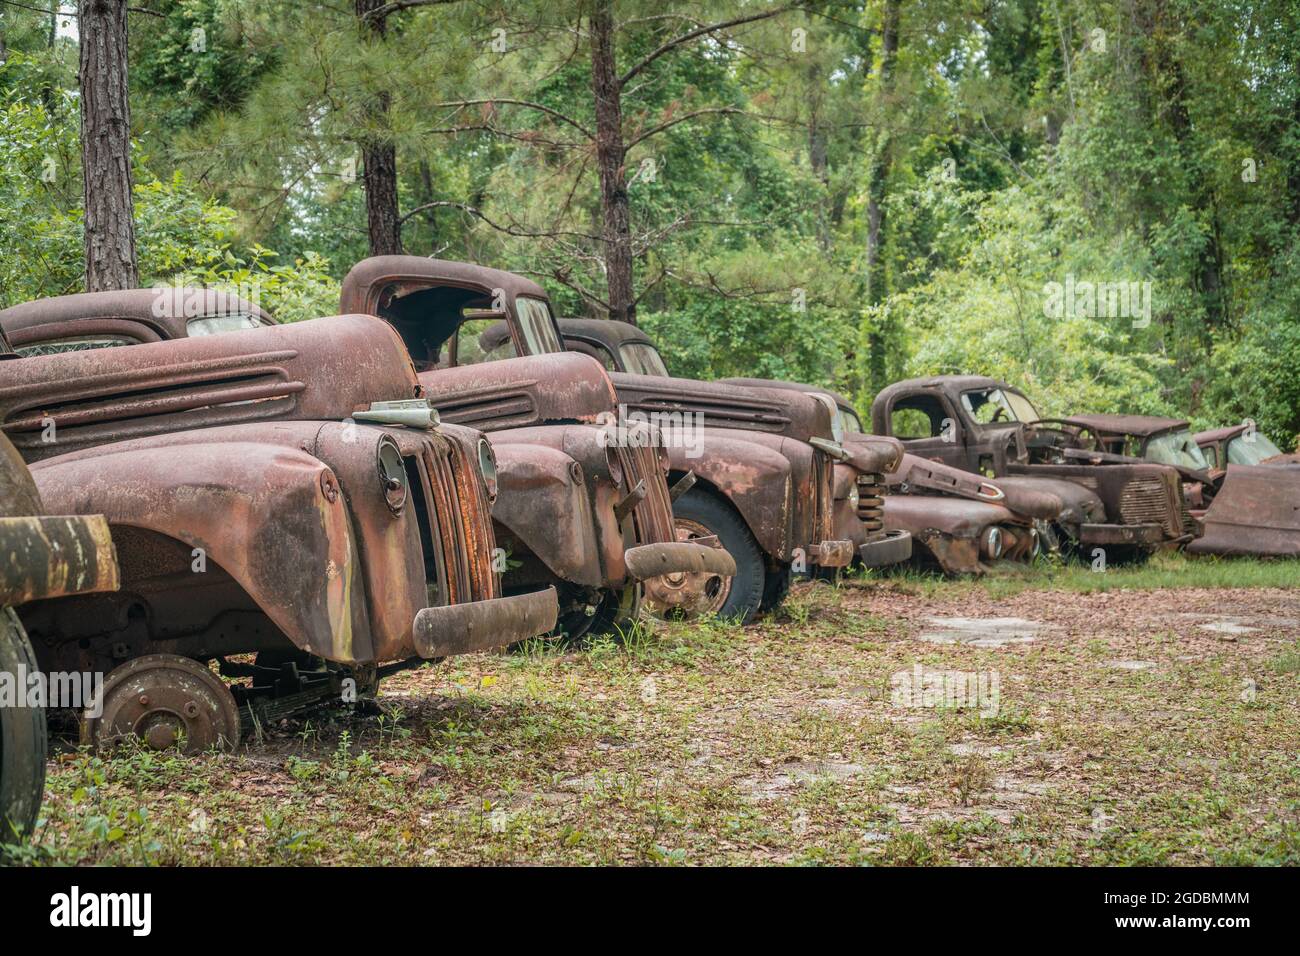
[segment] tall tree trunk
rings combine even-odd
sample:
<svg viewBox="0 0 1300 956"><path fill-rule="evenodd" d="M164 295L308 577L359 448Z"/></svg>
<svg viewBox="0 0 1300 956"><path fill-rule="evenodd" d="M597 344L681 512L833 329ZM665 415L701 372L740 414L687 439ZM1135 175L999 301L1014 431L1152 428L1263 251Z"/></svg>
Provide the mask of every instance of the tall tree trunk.
<svg viewBox="0 0 1300 956"><path fill-rule="evenodd" d="M132 175L130 149L130 119L127 77L127 0L79 0L81 130L85 209L84 221L86 285L89 292L135 288L139 285L133 220Z"/></svg>
<svg viewBox="0 0 1300 956"><path fill-rule="evenodd" d="M885 185L891 169L891 147L890 135L887 129L879 136L875 156L871 165L868 192L868 230L866 252L866 303L877 306L884 300L886 279L882 250L885 239L886 215L884 207ZM900 0L886 0L881 38L881 62L879 86L879 101L883 108L876 115L887 115L894 88L894 78L897 54ZM889 342L886 330L876 324L868 335L870 385L875 392L887 385L887 354Z"/></svg>
<svg viewBox="0 0 1300 956"><path fill-rule="evenodd" d="M597 162L599 172L608 294L609 318L635 324L635 306L629 202L624 165L625 151L621 113L621 86L616 69L614 42L614 26L611 0L597 0L591 19L591 53L592 85L595 103Z"/></svg>
<svg viewBox="0 0 1300 956"><path fill-rule="evenodd" d="M396 255L402 253L401 224L398 201L398 183L395 145L390 137L381 139L369 138L362 140L363 182L366 199L370 255ZM355 13L374 39L383 40L388 29L386 16L376 16L365 19L367 14L384 6L387 0L355 0ZM388 92L382 91L374 99L373 110L381 128L387 131L387 120L391 101Z"/></svg>

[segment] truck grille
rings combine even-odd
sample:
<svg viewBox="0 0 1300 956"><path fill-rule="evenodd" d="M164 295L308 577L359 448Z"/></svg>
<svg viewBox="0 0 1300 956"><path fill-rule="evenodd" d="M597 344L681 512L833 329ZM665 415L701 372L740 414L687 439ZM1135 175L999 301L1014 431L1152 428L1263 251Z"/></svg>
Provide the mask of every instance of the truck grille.
<svg viewBox="0 0 1300 956"><path fill-rule="evenodd" d="M660 467L656 447L649 445L639 447L619 445L616 449L620 465L623 471L627 488L633 488L640 480L645 479L647 492L646 496L636 507L634 513L641 543L659 543L676 541L676 536L671 503Z"/></svg>
<svg viewBox="0 0 1300 956"><path fill-rule="evenodd" d="M437 586L441 603L465 603L499 596L499 581L492 562L495 542L491 529L490 505L465 448L459 443L444 436L432 435L425 440L420 454L406 459L425 554L426 578L431 590Z"/></svg>
<svg viewBox="0 0 1300 956"><path fill-rule="evenodd" d="M1167 484L1160 478L1153 475L1135 478L1126 484L1120 498L1120 516L1123 524L1159 524L1170 538L1182 536L1183 515L1172 509Z"/></svg>

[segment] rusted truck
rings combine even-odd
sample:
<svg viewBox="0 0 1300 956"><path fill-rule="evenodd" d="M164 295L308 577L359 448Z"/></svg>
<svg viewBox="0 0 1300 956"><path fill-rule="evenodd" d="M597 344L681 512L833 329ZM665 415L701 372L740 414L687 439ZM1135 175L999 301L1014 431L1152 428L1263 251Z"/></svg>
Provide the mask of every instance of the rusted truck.
<svg viewBox="0 0 1300 956"><path fill-rule="evenodd" d="M1152 416L1122 415L1076 415L1061 421L1086 459L1096 464L1143 460L1169 466L1178 472L1191 515L1204 525L1204 534L1188 545L1188 553L1277 557L1300 557L1300 468L1295 467L1299 456L1284 454L1266 437L1247 424L1193 436L1186 420Z"/></svg>
<svg viewBox="0 0 1300 956"><path fill-rule="evenodd" d="M523 586L553 581L560 589L561 629L573 637L588 631L620 629L637 614L644 594L671 590L686 604L709 592L727 589L737 567L724 551L679 538L674 529L669 488L670 459L654 428L636 429L631 435L612 435L604 424L615 415L617 401L610 378L593 360L564 352L545 290L532 281L512 273L471 264L407 256L383 256L357 262L343 281L340 309L381 316L401 334L426 393L445 419L489 431L497 452L502 490L494 514L501 539L511 554L512 569L507 579ZM483 335L491 328L501 333L490 341Z"/></svg>
<svg viewBox="0 0 1300 956"><path fill-rule="evenodd" d="M1198 537L1202 529L1189 510L1176 469L1150 462L1114 461L1100 467L1083 452L1068 424L1043 419L1023 391L989 377L949 375L905 380L886 387L874 399L871 410L872 431L900 438L909 454L993 479L1008 496L1056 496L1061 507L1048 523L1052 546L1093 556L1100 548L1108 561L1139 560L1159 549L1181 547Z"/></svg>
<svg viewBox="0 0 1300 956"><path fill-rule="evenodd" d="M0 312L0 328L12 329L20 357L0 364L0 426L29 464L46 507L61 514L103 514L111 525L121 564L120 591L29 603L19 612L44 669L107 672L100 701L82 731L94 742L136 733L156 747L183 739L189 749L235 744L246 727L325 701L370 694L383 674L428 660L506 645L552 629L558 609L553 589L505 596L498 574L490 508L497 491L492 446L477 430L439 422L392 327L368 315L345 315L270 327L256 308L242 301L209 302L203 290L141 290L31 303ZM74 317L94 306L94 323L113 323L91 332ZM207 666L215 660L223 676L242 680L232 688ZM90 344L87 338L112 334L119 341Z"/></svg>
<svg viewBox="0 0 1300 956"><path fill-rule="evenodd" d="M428 302L438 306L415 316L385 316L401 335L418 370L422 391L447 422L473 426L492 432L493 517L505 592L513 595L555 585L561 606L557 629L572 637L627 627L639 608L643 581L668 574L702 587L727 579L733 566L726 554L673 540L667 485L662 472L662 455L650 440L607 446L593 421L614 409L613 389L605 373L577 356L550 354L507 361L472 352L472 336L456 334L461 323L483 323L470 313L497 300L509 311L519 299L521 335L546 334L547 326L538 324L530 296L538 288L518 276L466 264L398 257L366 260L353 269L343 289L344 311L389 312L398 298L405 309ZM0 311L18 350L48 351L177 338L275 324L271 316L248 302L233 302L211 289L162 290L189 307L157 309L158 297L134 292L129 303L82 295ZM362 279L381 284L388 298L379 306L379 286L360 287ZM428 341L441 334L432 347L444 361L429 361Z"/></svg>
<svg viewBox="0 0 1300 956"><path fill-rule="evenodd" d="M43 789L47 749L46 706L50 681L41 682L35 654L14 607L38 600L50 601L70 595L113 590L118 587L118 567L108 525L102 516L48 516L25 463L5 437L0 434L0 844L14 844L24 839L35 823ZM0 332L0 365L14 355ZM45 691L32 698L32 690L44 686Z"/></svg>
<svg viewBox="0 0 1300 956"><path fill-rule="evenodd" d="M875 568L908 560L913 544L906 530L885 527L882 496L886 481L898 469L902 450L896 441L863 434L824 391L762 380L706 382L672 378L653 340L644 331L627 323L567 318L559 321L567 349L590 355L610 371L623 403L642 414L693 415L703 422L699 454L690 459L685 448L678 450L673 467L683 474L690 467L705 480L674 504L675 517L684 534L715 535L737 558L740 582L727 598L746 600L747 614L774 606L787 590L795 563L808 563L808 570L824 572L856 562Z"/></svg>

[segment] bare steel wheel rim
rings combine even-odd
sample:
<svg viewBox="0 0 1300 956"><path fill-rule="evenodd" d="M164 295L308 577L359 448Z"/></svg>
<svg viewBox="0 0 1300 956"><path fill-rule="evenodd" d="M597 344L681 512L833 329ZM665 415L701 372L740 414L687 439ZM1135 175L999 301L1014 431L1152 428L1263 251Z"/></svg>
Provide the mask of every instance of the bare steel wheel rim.
<svg viewBox="0 0 1300 956"><path fill-rule="evenodd" d="M650 613L659 618L694 617L708 613L718 614L725 605L731 592L732 579L709 572L675 572L645 581L645 602ZM691 518L674 517L676 535L678 542L694 542L700 539L711 539L710 546L723 549L712 530Z"/></svg>
<svg viewBox="0 0 1300 956"><path fill-rule="evenodd" d="M97 746L113 746L129 736L138 736L148 748L163 750L181 743L185 753L198 753L214 747L231 750L239 743L240 729L238 710L231 692L215 674L194 660L170 654L154 654L133 659L111 671L82 720L82 741Z"/></svg>

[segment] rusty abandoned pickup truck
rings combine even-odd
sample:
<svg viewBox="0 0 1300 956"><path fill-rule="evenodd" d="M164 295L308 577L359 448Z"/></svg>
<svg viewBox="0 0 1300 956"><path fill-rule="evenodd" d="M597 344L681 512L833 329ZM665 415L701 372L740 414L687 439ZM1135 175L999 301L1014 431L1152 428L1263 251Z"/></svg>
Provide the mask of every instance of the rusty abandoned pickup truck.
<svg viewBox="0 0 1300 956"><path fill-rule="evenodd" d="M681 600L689 603L708 590L728 587L736 565L724 551L679 540L674 530L668 484L669 458L653 428L622 436L612 434L603 424L616 413L616 401L610 377L591 359L564 353L545 290L532 281L511 273L467 263L406 256L387 256L365 259L351 268L343 283L340 309L381 316L400 333L427 394L445 419L489 431L498 456L502 490L493 517L516 565L506 579L526 585L555 582L561 593L561 627L573 637L587 631L621 629L639 610L644 588L662 590L676 580ZM495 326L500 340L487 344L482 333Z"/></svg>
<svg viewBox="0 0 1300 956"><path fill-rule="evenodd" d="M738 560L738 581L728 598L753 611L774 607L789 587L791 568L801 556L819 571L843 567L854 560L874 568L908 560L913 545L907 531L885 529L881 498L885 481L897 468L902 452L897 442L865 435L846 426L833 401L815 391L762 380L706 382L672 378L654 342L639 328L624 323L587 319L562 319L559 323L567 348L595 357L612 374L622 402L639 412L700 415L703 423L699 453L694 459L678 448L673 466L679 474L691 468L703 480L673 505L680 531L690 535L716 535Z"/></svg>
<svg viewBox="0 0 1300 956"><path fill-rule="evenodd" d="M118 567L108 525L102 516L46 516L40 495L23 460L5 437L0 433L0 845L22 842L34 824L42 796L47 748L45 701L29 696L39 671L33 649L14 607L36 600L51 600L71 595L115 590L118 585ZM0 361L15 357L0 331Z"/></svg>
<svg viewBox="0 0 1300 956"><path fill-rule="evenodd" d="M1274 557L1300 557L1300 468L1294 467L1298 457L1283 454L1267 437L1245 425L1193 436L1186 420L1149 416L1123 415L1078 415L1062 420L1062 427L1071 431L1075 443L1098 462L1145 460L1169 466L1178 471L1191 514L1204 524L1204 534L1188 545L1188 553Z"/></svg>
<svg viewBox="0 0 1300 956"><path fill-rule="evenodd" d="M153 746L169 746L182 736L190 750L239 741L242 725L372 689L383 674L427 660L505 645L552 629L558 607L552 589L504 597L495 564L490 502L495 493L490 444L475 429L439 424L394 330L371 316L345 315L268 328L251 304L168 288L35 301L0 312L0 327L10 331L20 358L0 363L0 426L27 460L46 506L62 514L104 514L112 529L123 573L120 592L29 603L19 612L44 669L106 671L99 716L83 722L83 735L98 742L137 732ZM216 659L224 675L252 679L234 694L206 665ZM85 314L102 328L77 326ZM230 658L257 653L253 665Z"/></svg>
<svg viewBox="0 0 1300 956"><path fill-rule="evenodd" d="M513 314L518 297L520 321L537 325L534 284L511 274L476 266L410 257L367 259L353 269L344 285L342 311L381 314L401 335L417 368L423 395L436 407L442 420L492 432L491 447L483 446L496 490L492 510L505 592L516 595L555 585L559 595L558 630L572 637L624 628L640 606L641 581L672 572L698 583L725 580L733 570L730 560L705 548L673 541L667 489L658 453L651 442L616 447L602 444L595 419L614 410L614 395L607 376L587 360L560 354L501 361L472 349L472 336L457 334L462 324L483 324L474 311L494 303ZM94 347L111 334L129 341L171 339L275 323L271 316L248 303L236 310L213 290L183 290L185 301L213 300L207 317L180 316L164 321L152 316L143 295L126 316L105 317L89 295L47 301L37 315L24 312L30 305L0 313L19 351ZM443 362L427 361L429 347Z"/></svg>
<svg viewBox="0 0 1300 956"><path fill-rule="evenodd" d="M1051 546L1095 557L1099 548L1110 561L1139 560L1158 549L1185 545L1200 534L1200 525L1189 513L1177 471L1167 466L1148 462L1111 462L1102 466L1090 461L1067 426L1041 418L1024 393L1003 382L988 377L951 375L905 380L886 387L874 399L871 410L873 432L899 437L910 454L993 479L998 487L1009 494L1055 496L1059 501L1058 513L1050 520Z"/></svg>

